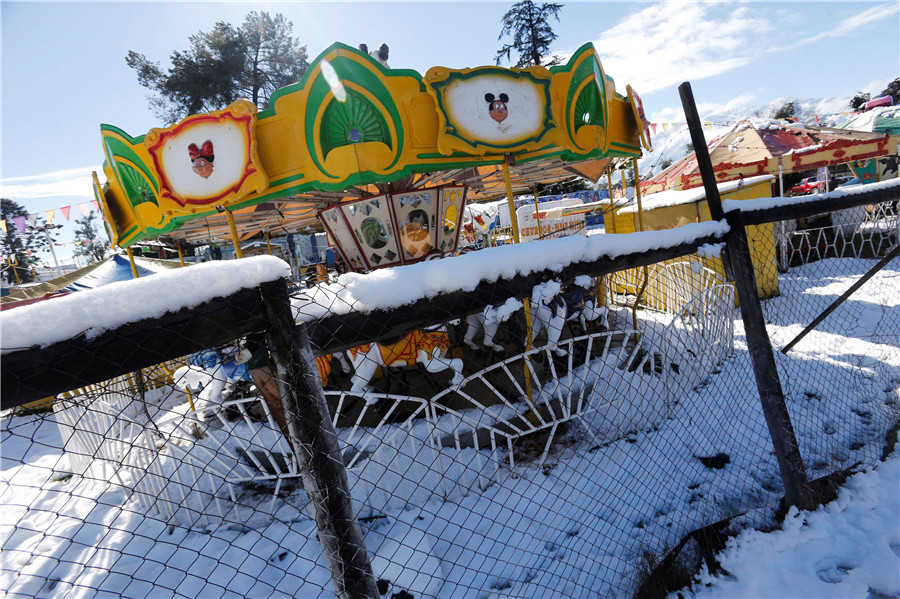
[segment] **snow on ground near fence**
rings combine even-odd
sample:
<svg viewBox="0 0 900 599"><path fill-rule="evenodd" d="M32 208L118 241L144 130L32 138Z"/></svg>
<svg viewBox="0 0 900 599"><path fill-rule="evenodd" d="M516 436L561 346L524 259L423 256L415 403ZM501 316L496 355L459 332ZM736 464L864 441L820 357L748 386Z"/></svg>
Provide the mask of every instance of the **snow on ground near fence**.
<svg viewBox="0 0 900 599"><path fill-rule="evenodd" d="M403 588L416 597L508 596L531 597L621 596L637 584L635 572L645 551L661 552L696 527L744 512L768 513L782 493L778 469L752 383L753 373L741 322L735 322L735 355L692 391L686 392L670 416L654 430L634 430L627 438L599 447L580 442L577 434L555 447L544 469L523 462L487 487L451 501L431 500L401 509L387 507L380 518L362 524L376 577L392 581L387 597ZM69 468L53 416L7 417L0 428L3 451L0 490L0 542L4 551L0 585L14 593L32 596L96 593L130 597L205 596L330 596L333 591L312 520L274 521L254 527L221 527L205 533L191 532L128 510L126 491L112 482L106 487L66 475ZM900 300L890 282L900 279L900 258L878 273L865 301L846 303L830 317L824 331L814 331L788 357L776 352L780 372L790 370L784 393L811 478L857 463L865 449L880 448L900 409L900 350L872 336L870 326L897 320ZM823 522L839 516L847 525L809 524L819 561L799 547L791 559L782 536L754 537L755 562L773 577L847 579L843 590L870 587L876 597L897 594L885 573L899 569L897 509L867 510L873 491L869 483L852 482L839 502L820 510ZM845 277L836 277L827 260L791 270L783 279L782 295L765 303L776 348L799 330L789 315L806 306L811 314L868 269L872 261L840 261ZM722 470L697 470L697 458L727 452L731 460ZM301 511L307 500L299 488L284 500ZM760 571L732 569L749 588ZM888 500L895 506L899 491L895 479L886 479ZM860 536L883 527L881 538L860 545ZM829 413L825 432L830 442L822 446L822 420L809 415ZM827 543L818 536L825 530L845 530L853 534L828 536ZM786 535L796 540L797 517L792 516ZM771 548L785 557L763 562ZM697 427L703 421L717 423L715 430ZM820 380L842 381L820 389ZM736 522L759 521L760 517L739 517ZM896 458L878 470L898 467ZM860 509L841 507L860 500Z"/></svg>
<svg viewBox="0 0 900 599"><path fill-rule="evenodd" d="M765 533L749 530L730 540L717 559L728 574L711 575L704 569L695 585L680 592L682 597L710 598L811 597L900 597L900 451L900 444L896 444L891 458L873 468L848 479L835 501L815 511L801 511L791 507L781 530Z"/></svg>

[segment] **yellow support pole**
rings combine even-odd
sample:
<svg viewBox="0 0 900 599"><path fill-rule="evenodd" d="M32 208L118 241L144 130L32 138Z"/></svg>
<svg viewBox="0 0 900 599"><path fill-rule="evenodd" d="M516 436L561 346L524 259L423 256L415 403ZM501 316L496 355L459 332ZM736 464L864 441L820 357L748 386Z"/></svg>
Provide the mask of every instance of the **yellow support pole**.
<svg viewBox="0 0 900 599"><path fill-rule="evenodd" d="M537 223L538 231L538 238L540 239L543 233L542 232L541 219L539 209L539 204L536 189L533 185L533 192L535 207L535 215Z"/></svg>
<svg viewBox="0 0 900 599"><path fill-rule="evenodd" d="M235 257L239 259L243 258L243 253L240 246L240 242L237 231L235 221L233 215L229 210L225 209L225 211L235 250Z"/></svg>
<svg viewBox="0 0 900 599"><path fill-rule="evenodd" d="M514 243L520 243L519 229L518 226L514 203L513 193L509 168L509 162L512 158L511 154L506 156L502 163L502 168L507 195L508 205L510 213L511 227L512 227Z"/></svg>
<svg viewBox="0 0 900 599"><path fill-rule="evenodd" d="M607 168L608 190L609 194L611 215L612 215L612 233L616 233L615 210L615 203L613 195L613 187L611 177L611 170L608 166Z"/></svg>
<svg viewBox="0 0 900 599"><path fill-rule="evenodd" d="M507 196L513 234L514 243L520 243L519 230L515 210L512 187L509 168L509 162L512 158L511 155L507 155L502 162L502 167ZM530 301L527 297L523 299L523 308L526 324L526 353L532 349L532 324L530 310ZM528 403L531 407L533 417L536 418L534 412L533 393L531 384L530 371L527 361L523 359L524 379Z"/></svg>
<svg viewBox="0 0 900 599"><path fill-rule="evenodd" d="M632 157L632 167L634 172L635 184L635 191L638 209L638 223L639 231L644 231L642 212L642 198L640 188L640 183L637 160L636 158ZM635 299L635 303L632 307L633 321L635 331L638 330L637 308L647 287L649 280L649 271L648 266L642 266L644 278L643 283ZM624 169L623 171L623 187L624 185Z"/></svg>
<svg viewBox="0 0 900 599"><path fill-rule="evenodd" d="M265 230L265 235L267 246L267 251L269 255L272 255L272 250L270 240L269 232Z"/></svg>
<svg viewBox="0 0 900 599"><path fill-rule="evenodd" d="M638 208L638 212L639 230L644 231L643 223L642 208L642 198L639 181L638 163L636 158L632 156L632 166L634 173L636 185L635 186L635 191ZM623 176L624 178L624 171Z"/></svg>
<svg viewBox="0 0 900 599"><path fill-rule="evenodd" d="M182 266L186 266L184 259L183 253L181 245L180 240L176 240L176 245L180 262Z"/></svg>
<svg viewBox="0 0 900 599"><path fill-rule="evenodd" d="M131 247L127 247L126 251L131 267L134 280L139 278L138 272Z"/></svg>
<svg viewBox="0 0 900 599"><path fill-rule="evenodd" d="M18 261L14 254L8 258L8 263L11 267L16 280L16 284L19 285L21 284L21 281L17 271Z"/></svg>

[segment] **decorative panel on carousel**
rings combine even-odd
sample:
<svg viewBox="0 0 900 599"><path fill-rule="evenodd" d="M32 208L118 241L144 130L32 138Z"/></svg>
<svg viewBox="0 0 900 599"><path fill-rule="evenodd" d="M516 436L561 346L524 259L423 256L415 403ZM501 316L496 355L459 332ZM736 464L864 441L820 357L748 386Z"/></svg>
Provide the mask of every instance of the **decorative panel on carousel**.
<svg viewBox="0 0 900 599"><path fill-rule="evenodd" d="M177 206L174 211L194 212L206 209L210 205L227 205L241 200L251 192L265 191L269 183L257 156L254 128L256 120L256 105L246 100L238 100L225 109L207 114L193 115L166 129L153 129L146 135L144 142L160 177L161 197L172 200Z"/></svg>
<svg viewBox="0 0 900 599"><path fill-rule="evenodd" d="M561 141L560 132L556 127L552 115L549 89L552 75L545 67L536 66L525 69L508 69L493 67L457 70L435 67L426 72L425 81L429 91L435 99L440 125L437 141L438 150L446 155L459 151L470 154L506 153L533 150Z"/></svg>
<svg viewBox="0 0 900 599"><path fill-rule="evenodd" d="M447 186L440 189L440 201L438 207L438 220L436 249L442 253L454 252L457 247L466 198L466 186Z"/></svg>
<svg viewBox="0 0 900 599"><path fill-rule="evenodd" d="M340 205L342 211L362 252L369 269L373 269L401 264L401 259L399 246L392 220L388 196L378 196Z"/></svg>
<svg viewBox="0 0 900 599"><path fill-rule="evenodd" d="M403 262L408 263L417 261L427 256L436 247L436 215L438 211L438 189L425 189L391 194L391 201L394 211Z"/></svg>
<svg viewBox="0 0 900 599"><path fill-rule="evenodd" d="M353 233L342 212L340 205L320 211L318 216L338 248L349 268L355 271L366 270L367 266Z"/></svg>

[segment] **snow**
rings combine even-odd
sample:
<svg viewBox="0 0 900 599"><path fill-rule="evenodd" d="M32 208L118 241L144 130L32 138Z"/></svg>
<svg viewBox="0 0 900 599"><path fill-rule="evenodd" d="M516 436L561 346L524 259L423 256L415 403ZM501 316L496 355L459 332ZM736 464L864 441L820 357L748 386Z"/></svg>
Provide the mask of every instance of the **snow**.
<svg viewBox="0 0 900 599"><path fill-rule="evenodd" d="M706 198L705 188L701 186L685 190L667 190L642 196L642 208L646 211L666 207L693 203ZM720 195L736 190L742 187L774 179L774 175L762 175L721 183L717 185ZM619 210L617 214L637 213L637 203L635 202Z"/></svg>
<svg viewBox="0 0 900 599"><path fill-rule="evenodd" d="M752 385L753 377L742 324L735 321L736 353L694 390L687 390L656 428L637 428L622 439L598 446L576 434L555 446L543 470L523 460L514 469L503 468L493 483L443 501L438 496L400 506L385 500L379 513L361 524L376 578L390 581L387 597L406 590L414 597L542 597L629 596L637 585L636 567L645 551L662 552L698 526L741 513L735 524L772 524L770 510L781 493L777 464ZM279 505L276 519L193 532L129 507L129 490L113 481L61 476L70 471L54 416L5 416L0 421L3 454L0 489L0 540L4 549L0 585L16 596L96 595L133 597L330 596L333 592L312 519L304 516L303 488L293 489ZM849 480L837 501L812 512L791 512L780 533L746 532L732 541L720 559L730 575L704 576L691 592L699 596L827 596L890 597L900 593L899 457L895 454L887 461ZM864 301L845 303L788 355L775 354L800 449L812 476L820 476L833 467L848 468L879 451L886 431L897 420L900 401L900 353L891 338L870 335L900 318L900 298L896 293L900 262L897 258L873 278ZM795 315L817 313L872 265L870 260L825 260L789 271L781 279L781 294L763 305L774 347L781 347L800 330ZM434 485L436 463L423 452L390 462L392 497L422 497L420 482ZM475 453L445 448L440 459L453 459L454 477L470 476ZM700 466L697 457L727 453L730 461L720 471ZM373 484L353 484L354 499L373 490ZM556 251L546 261L562 259Z"/></svg>
<svg viewBox="0 0 900 599"><path fill-rule="evenodd" d="M130 322L161 316L166 313L198 305L212 298L228 296L242 289L253 288L264 282L290 276L290 266L281 259L270 256L257 256L235 261L214 261L158 273L151 277L118 282L95 289L83 291L2 312L1 346L4 353L34 346L44 346L75 337L83 332L89 340L106 331Z"/></svg>
<svg viewBox="0 0 900 599"><path fill-rule="evenodd" d="M749 121L758 129L783 130L784 121L773 120L775 115L786 103L794 103L794 116L802 124L827 127L839 127L866 131L865 123L859 124L849 108L852 95L825 99L788 97L778 98L764 105L754 106L731 106L715 112L702 111L700 117L705 126L703 132L707 141L722 137L733 130L740 132L746 129L747 125L739 125L739 121ZM652 136L654 151L646 154L637 161L642 178L648 178L662 171L663 164L676 162L689 153L688 146L691 142L691 137L683 118L680 114L675 122L671 123L667 130L660 126ZM671 117L661 118L651 115L651 122L672 121Z"/></svg>
<svg viewBox="0 0 900 599"><path fill-rule="evenodd" d="M835 199L872 191L893 189L900 187L900 179L890 179L885 181L839 188L827 193L803 195L805 196L760 198L747 200L723 200L722 205L724 213L735 210L746 211L764 210L779 206L796 205L822 200Z"/></svg>
<svg viewBox="0 0 900 599"><path fill-rule="evenodd" d="M648 251L692 241L709 236L724 236L729 227L724 222L702 222L667 230L624 234L598 233L488 248L446 260L430 261L362 274L352 273L341 275L337 282L329 285L319 285L293 298L299 320L311 320L331 314L342 314L350 311L367 312L378 309L392 309L444 293L472 291L483 281L492 281L498 278L510 279L518 275L525 275L546 270L557 271L573 263Z"/></svg>
<svg viewBox="0 0 900 599"><path fill-rule="evenodd" d="M781 529L768 533L748 529L728 541L726 548L716 557L727 574L710 575L705 567L691 589L682 590L678 596L685 598L842 597L900 597L900 450L899 443L888 460L847 480L835 501L814 511L801 511L794 507L789 510Z"/></svg>

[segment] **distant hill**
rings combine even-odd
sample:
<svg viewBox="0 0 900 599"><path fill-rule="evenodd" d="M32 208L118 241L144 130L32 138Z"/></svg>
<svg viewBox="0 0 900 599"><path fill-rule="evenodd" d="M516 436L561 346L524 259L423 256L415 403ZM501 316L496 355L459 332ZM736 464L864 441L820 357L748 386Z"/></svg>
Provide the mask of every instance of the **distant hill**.
<svg viewBox="0 0 900 599"><path fill-rule="evenodd" d="M779 110L788 103L794 103L794 116L801 124L825 126L839 126L850 118L851 109L849 104L852 96L822 99L785 97L773 100L765 105L750 107L743 107L725 111L701 113L700 118L705 123L704 132L707 141L720 137L729 131L740 121L748 120L758 127L771 122L776 122L775 117ZM668 165L680 159L689 153L690 136L683 118L680 122L669 123L665 128L658 122L656 132L652 136L653 153L646 153L638 162L641 178L644 179L660 172Z"/></svg>

